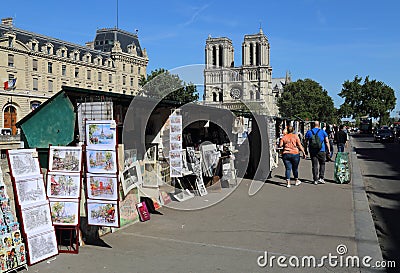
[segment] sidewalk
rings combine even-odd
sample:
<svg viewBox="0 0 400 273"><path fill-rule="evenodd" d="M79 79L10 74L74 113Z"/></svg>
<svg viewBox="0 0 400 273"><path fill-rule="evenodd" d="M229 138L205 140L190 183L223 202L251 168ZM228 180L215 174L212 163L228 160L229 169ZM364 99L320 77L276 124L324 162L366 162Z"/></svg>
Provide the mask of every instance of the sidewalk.
<svg viewBox="0 0 400 273"><path fill-rule="evenodd" d="M110 273L115 272L235 272L361 272L356 268L330 267L327 260L322 268L279 268L275 259L272 269L269 264L263 268L257 265L257 258L267 251L268 257L284 255L288 258L293 255L300 257L314 255L318 261L325 255L337 255L337 245L345 245L347 251L345 255L368 255L379 258L380 249L371 237L375 231L368 225L369 209L364 206L362 179L360 185L361 174L357 172L357 163L353 168L352 184L336 184L333 179L334 162L326 162L326 184L313 185L311 173L311 161L302 159L299 167L300 179L304 182L299 186L285 187L284 168L281 160L278 168L273 171L272 178L267 181L260 191L253 196L247 195L251 180L243 180L233 193L217 204L207 208L193 211L183 211L164 207L159 211L164 215L151 215L152 219L148 222L135 224L101 238L111 247L84 246L80 248L78 255L64 254L30 267L30 271L43 273L86 272ZM220 193L210 193L200 201L205 202ZM185 202L200 202L197 198ZM354 213L361 210L360 216ZM356 190L353 198L353 186ZM351 160L357 160L355 155Z"/></svg>

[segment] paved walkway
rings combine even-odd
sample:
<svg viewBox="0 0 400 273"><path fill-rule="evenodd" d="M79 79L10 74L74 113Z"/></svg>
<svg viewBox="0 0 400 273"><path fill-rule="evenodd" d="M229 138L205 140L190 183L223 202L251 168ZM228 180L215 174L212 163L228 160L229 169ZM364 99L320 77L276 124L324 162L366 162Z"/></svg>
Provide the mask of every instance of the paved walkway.
<svg viewBox="0 0 400 273"><path fill-rule="evenodd" d="M328 162L326 169L326 184L313 185L311 177L311 160L300 160L300 177L303 182L300 186L285 187L283 163L273 171L273 177L267 181L260 191L252 197L247 194L251 181L245 180L223 201L204 209L185 211L163 207L160 211L164 215L153 215L150 221L131 225L117 232L101 237L110 247L85 246L81 247L78 255L68 254L60 254L55 258L30 267L30 271L55 273L74 272L97 272L101 273L124 272L301 272L360 272L360 269L330 266L326 259L324 266L316 268L280 268L275 258L272 266L260 267L257 262L265 263L265 260L259 257L268 253L268 259L282 255L293 262L305 256L314 255L319 263L322 256L331 254L336 256L338 244L347 249L343 257L351 255L369 255L376 259L381 259L380 253L373 227L372 219L368 207L357 163L353 164L353 181L349 184L336 184L333 179L334 162ZM211 193L202 199L195 198L184 202L206 202L222 193ZM358 160L353 155L352 160ZM290 264L287 259L284 264ZM230 189L223 189L224 193Z"/></svg>

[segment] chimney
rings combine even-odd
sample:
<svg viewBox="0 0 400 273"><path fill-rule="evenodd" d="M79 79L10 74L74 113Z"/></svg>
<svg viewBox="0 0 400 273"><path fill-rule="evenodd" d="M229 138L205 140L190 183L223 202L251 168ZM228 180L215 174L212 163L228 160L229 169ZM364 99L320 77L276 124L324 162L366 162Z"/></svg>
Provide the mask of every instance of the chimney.
<svg viewBox="0 0 400 273"><path fill-rule="evenodd" d="M9 17L10 18L2 18L1 20L3 25L10 26L14 25L13 24L13 18Z"/></svg>

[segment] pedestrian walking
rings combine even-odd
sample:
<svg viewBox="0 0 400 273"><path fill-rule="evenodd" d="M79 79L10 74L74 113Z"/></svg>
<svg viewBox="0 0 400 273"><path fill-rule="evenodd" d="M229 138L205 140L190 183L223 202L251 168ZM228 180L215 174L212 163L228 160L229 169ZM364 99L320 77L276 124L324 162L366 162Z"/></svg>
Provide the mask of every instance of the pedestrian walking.
<svg viewBox="0 0 400 273"><path fill-rule="evenodd" d="M335 137L337 145L338 152L344 152L345 147L347 148L348 135L347 134L343 125L340 125L339 128L338 132L337 132Z"/></svg>
<svg viewBox="0 0 400 273"><path fill-rule="evenodd" d="M305 136L308 142L309 151L312 163L312 172L313 176L314 184L319 184L317 183L325 184L324 177L325 169L326 153L330 153L330 148L328 136L324 130L318 127L320 126L319 121L315 121L314 126L311 130L308 130Z"/></svg>
<svg viewBox="0 0 400 273"><path fill-rule="evenodd" d="M328 137L330 148L330 153L327 153L327 161L331 161L332 157L333 157L334 149L333 147L335 136L334 126L331 126L329 124L326 130L327 135L328 133Z"/></svg>
<svg viewBox="0 0 400 273"><path fill-rule="evenodd" d="M289 188L291 187L290 177L292 171L295 181L295 185L297 186L301 184L298 175L298 168L300 160L300 150L303 154L303 158L305 158L305 152L298 135L293 133L295 129L291 126L287 126L287 134L282 137L278 146L283 148L282 157L283 162L285 166L285 176L287 184L286 187Z"/></svg>

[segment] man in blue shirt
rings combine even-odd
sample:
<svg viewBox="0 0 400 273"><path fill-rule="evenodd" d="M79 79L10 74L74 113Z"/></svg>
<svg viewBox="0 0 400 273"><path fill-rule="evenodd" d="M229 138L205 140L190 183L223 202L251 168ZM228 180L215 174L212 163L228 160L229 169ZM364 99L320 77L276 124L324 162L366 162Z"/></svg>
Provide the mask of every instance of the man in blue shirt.
<svg viewBox="0 0 400 273"><path fill-rule="evenodd" d="M309 151L312 163L312 171L314 183L316 186L318 183L325 184L324 177L325 170L326 152L330 153L330 148L328 136L324 130L319 128L320 126L319 121L315 121L313 129L307 131L305 137L308 142L309 147ZM317 135L322 144L320 149L311 147L311 141L313 134Z"/></svg>

